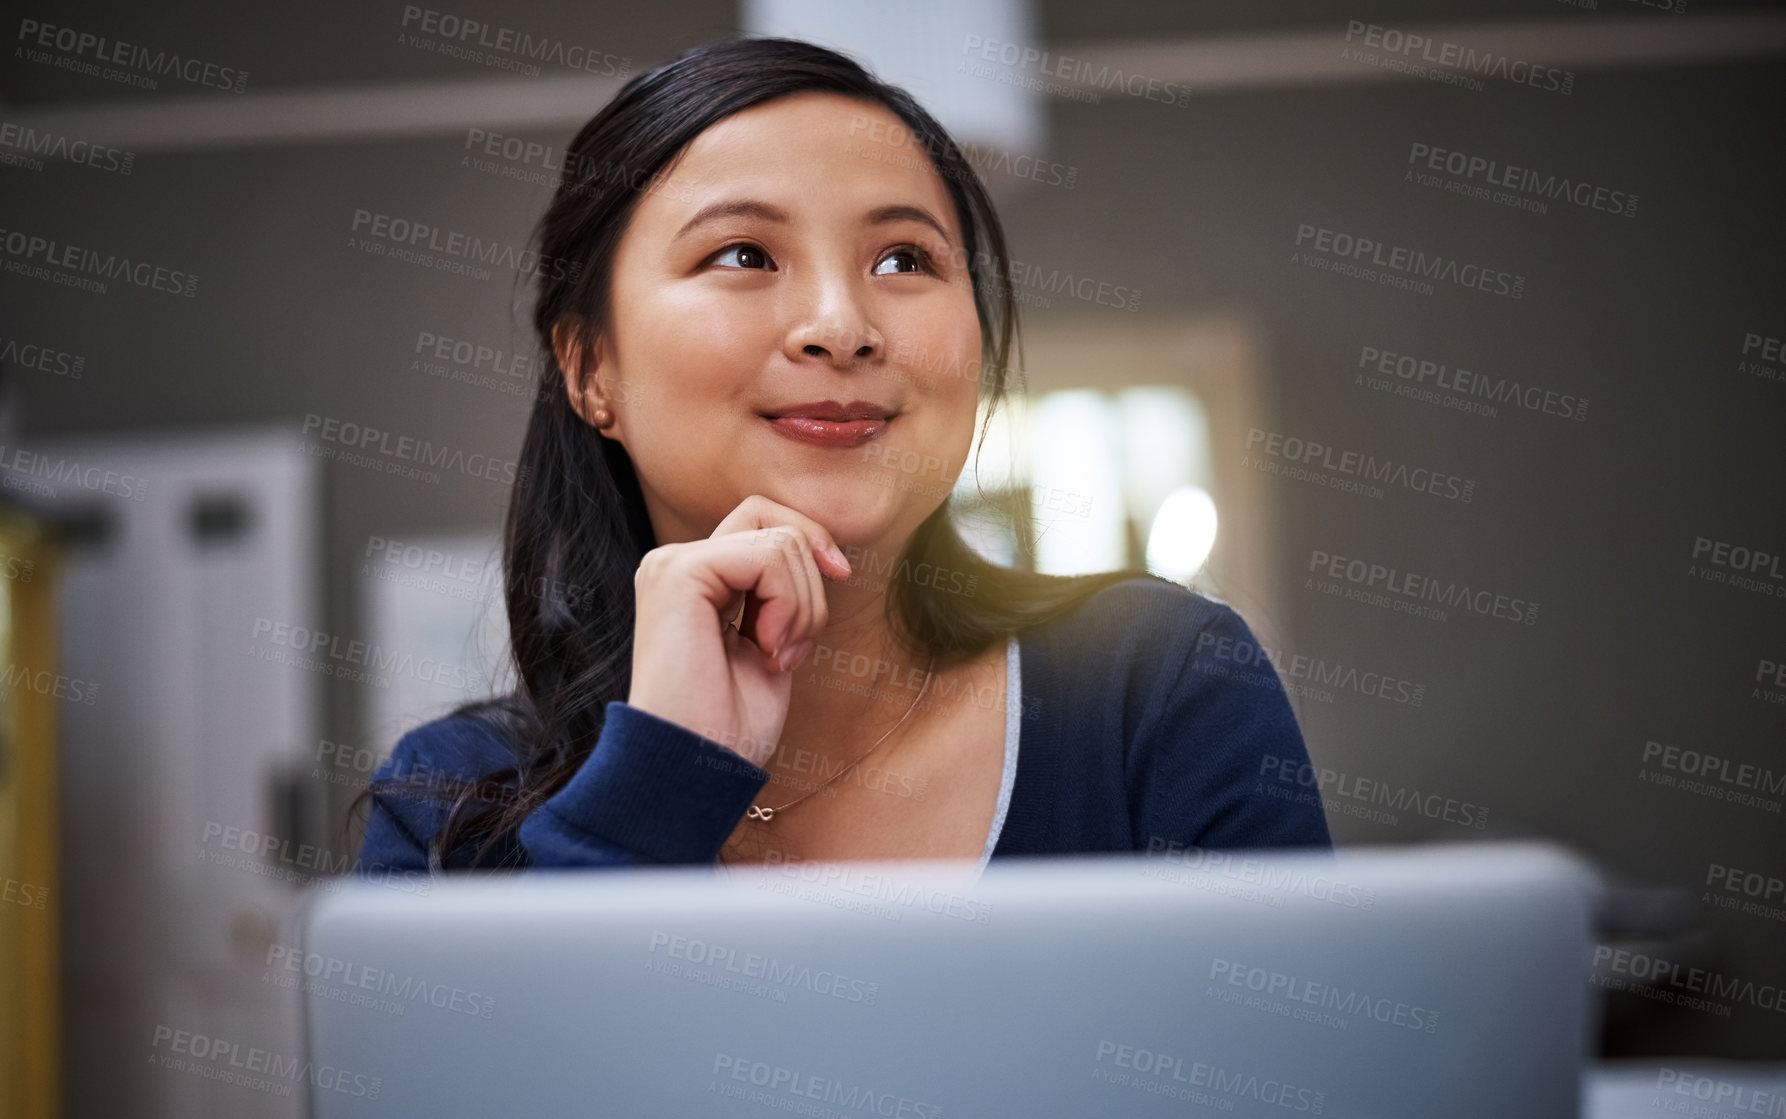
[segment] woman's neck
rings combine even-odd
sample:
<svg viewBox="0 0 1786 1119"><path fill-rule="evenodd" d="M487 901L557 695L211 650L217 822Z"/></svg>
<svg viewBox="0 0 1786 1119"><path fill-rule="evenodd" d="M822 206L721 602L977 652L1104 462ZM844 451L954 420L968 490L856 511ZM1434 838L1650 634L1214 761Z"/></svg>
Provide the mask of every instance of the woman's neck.
<svg viewBox="0 0 1786 1119"><path fill-rule="evenodd" d="M922 690L927 694L936 688L934 679L926 689L926 657L915 658L895 642L886 617L885 587L827 583L828 625L801 666L793 672L790 705L779 748L769 767L786 763L795 749L822 757L826 764L846 765L892 728L899 727L877 751L877 755L897 748L898 740L923 721L925 710L913 710Z"/></svg>

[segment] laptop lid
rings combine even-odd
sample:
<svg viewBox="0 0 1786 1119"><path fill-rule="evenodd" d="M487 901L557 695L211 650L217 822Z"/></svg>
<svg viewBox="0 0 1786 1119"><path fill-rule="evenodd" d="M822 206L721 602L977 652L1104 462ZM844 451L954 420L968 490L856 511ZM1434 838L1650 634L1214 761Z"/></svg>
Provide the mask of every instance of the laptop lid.
<svg viewBox="0 0 1786 1119"><path fill-rule="evenodd" d="M1598 883L1582 863L1547 845L1483 845L1298 854L1207 851L1160 845L1147 853L1002 860L984 868L953 861L798 863L742 868L677 867L442 878L425 885L361 882L310 899L302 941L276 962L304 986L313 1114L318 1119L513 1115L812 1116L1124 1116L1527 1117L1575 1116L1597 1016L1587 977Z"/></svg>

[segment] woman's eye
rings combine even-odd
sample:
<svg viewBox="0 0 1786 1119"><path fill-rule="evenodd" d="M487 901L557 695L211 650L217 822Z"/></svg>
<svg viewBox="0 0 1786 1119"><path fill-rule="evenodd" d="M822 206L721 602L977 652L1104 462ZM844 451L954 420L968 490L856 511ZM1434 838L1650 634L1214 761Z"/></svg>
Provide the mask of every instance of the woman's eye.
<svg viewBox="0 0 1786 1119"><path fill-rule="evenodd" d="M888 253L875 268L874 274L881 275L908 272L929 272L933 271L928 255L921 249L915 246L905 246ZM885 263L900 258L905 258L911 261L915 267L907 268L896 268L889 272L882 267Z"/></svg>
<svg viewBox="0 0 1786 1119"><path fill-rule="evenodd" d="M761 268L774 271L774 266L769 260L765 251L757 246L743 243L726 247L713 258L715 263L725 262L727 258L736 256L738 260L737 267L749 269Z"/></svg>

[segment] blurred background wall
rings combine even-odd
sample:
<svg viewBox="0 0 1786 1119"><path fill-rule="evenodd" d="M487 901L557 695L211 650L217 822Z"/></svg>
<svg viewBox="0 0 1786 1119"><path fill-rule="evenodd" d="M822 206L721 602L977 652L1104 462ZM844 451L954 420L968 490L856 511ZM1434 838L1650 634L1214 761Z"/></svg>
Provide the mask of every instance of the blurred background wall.
<svg viewBox="0 0 1786 1119"><path fill-rule="evenodd" d="M1610 919L1636 956L1719 975L1725 994L1691 1006L1613 988L1644 976L1608 968L1606 1054L1786 1058L1778 991L1786 981L1786 596L1786 285L1784 17L1765 3L1501 0L1330 5L1039 0L1032 5L904 6L895 51L868 61L970 134L1018 258L1029 399L1017 493L1040 482L1104 496L1093 517L1043 516L1089 542L1049 556L1010 541L1010 560L1064 571L1088 555L1140 563L1164 493L1146 490L1146 462L1046 441L1048 415L1138 417L1121 402L1179 401L1174 471L1214 502L1215 543L1194 584L1239 608L1291 686L1337 840L1349 845L1542 837L1569 843L1630 889ZM61 879L44 887L64 950L66 1104L75 1115L147 1100L145 1114L212 1114L212 1089L155 1063L180 1028L296 1051L295 998L265 966L288 941L295 892L351 861L358 839L341 812L400 732L503 683L494 542L536 375L524 276L498 266L470 275L397 259L369 233L378 214L522 247L555 181L552 155L625 79L701 42L800 23L798 7L676 0L660 4L330 4L251 11L217 3L7 5L17 40L0 79L0 391L5 495L62 532L60 653L10 682L52 698L60 753ZM483 21L582 49L582 69L453 51L442 18ZM102 62L56 27L203 60L198 81ZM132 277L103 281L45 241L132 260ZM451 452L431 471L383 450L405 436ZM1501 70L1473 76L1441 53L1448 44L1501 59ZM1420 471L1372 483L1353 465L1367 457ZM1438 276L1412 277L1396 252L1442 263ZM395 668L370 672L352 643L384 651ZM228 1104L283 1115L276 1091ZM1099 67L1146 77L1128 93ZM843 36L828 16L807 37Z"/></svg>

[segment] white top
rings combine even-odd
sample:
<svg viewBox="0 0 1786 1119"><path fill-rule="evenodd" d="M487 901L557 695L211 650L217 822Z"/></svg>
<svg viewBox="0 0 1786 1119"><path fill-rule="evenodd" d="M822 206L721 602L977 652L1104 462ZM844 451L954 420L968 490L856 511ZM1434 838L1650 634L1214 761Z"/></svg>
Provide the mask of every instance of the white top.
<svg viewBox="0 0 1786 1119"><path fill-rule="evenodd" d="M1007 682L1005 691L1006 725L1004 767L996 809L985 847L979 862L979 868L983 871L987 865L999 838L1009 805L1016 775L1021 723L1021 690L1018 637L1009 638L1007 654Z"/></svg>

